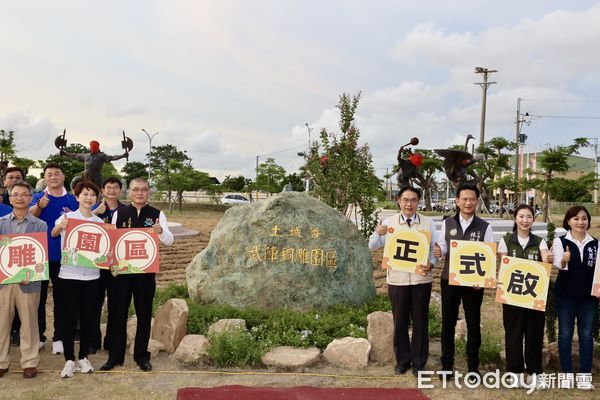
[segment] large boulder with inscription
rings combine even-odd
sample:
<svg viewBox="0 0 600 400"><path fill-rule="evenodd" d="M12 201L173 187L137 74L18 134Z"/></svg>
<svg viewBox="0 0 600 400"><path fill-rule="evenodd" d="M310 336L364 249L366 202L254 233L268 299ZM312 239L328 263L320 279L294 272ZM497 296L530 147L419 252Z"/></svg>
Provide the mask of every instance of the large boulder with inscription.
<svg viewBox="0 0 600 400"><path fill-rule="evenodd" d="M302 193L288 192L268 198L265 202L240 205L230 208L213 231L208 246L194 258L187 268L187 282L190 296L200 302L208 303L227 304L238 307L254 307L268 309L288 308L301 310L317 307L326 307L336 304L360 304L375 298L375 291L372 275L372 263L366 240L351 221L336 210L316 199Z"/></svg>

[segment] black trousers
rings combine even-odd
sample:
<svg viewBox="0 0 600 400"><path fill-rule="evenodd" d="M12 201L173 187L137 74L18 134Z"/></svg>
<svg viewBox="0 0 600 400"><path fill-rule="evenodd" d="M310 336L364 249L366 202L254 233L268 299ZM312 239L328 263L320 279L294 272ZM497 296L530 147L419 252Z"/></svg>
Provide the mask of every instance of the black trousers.
<svg viewBox="0 0 600 400"><path fill-rule="evenodd" d="M63 324L62 319L64 306L62 304L63 290L60 286L60 282L58 277L60 270L60 261L49 261L49 269L50 281L42 281L41 286L40 301L38 309L38 321L40 336L40 341L45 342L46 338L45 334L46 328L46 305L49 282L52 282L53 292L54 328L53 341L58 341L62 340L62 328Z"/></svg>
<svg viewBox="0 0 600 400"><path fill-rule="evenodd" d="M74 344L75 332L78 320L80 321L80 346L78 360L87 357L90 344L91 332L99 322L97 320L97 315L95 311L97 295L101 281L97 279L87 281L71 279L61 279L60 285L64 292L62 298L64 307L62 321L63 324L62 329L64 352L65 360L75 360L74 351Z"/></svg>
<svg viewBox="0 0 600 400"><path fill-rule="evenodd" d="M542 373L542 356L543 340L545 324L545 312L503 304L503 320L505 332L506 368L507 372L537 374ZM523 341L525 344L525 351L523 351Z"/></svg>
<svg viewBox="0 0 600 400"><path fill-rule="evenodd" d="M112 321L112 340L109 351L109 360L118 363L124 363L126 348L127 334L126 330L127 326L128 311L132 297L137 318L137 327L134 348L134 360L139 363L150 360L150 353L147 349L150 337L153 299L156 287L155 274L133 274L129 275L120 275L114 278L109 288L109 312L114 314Z"/></svg>
<svg viewBox="0 0 600 400"><path fill-rule="evenodd" d="M102 346L102 334L100 329L100 325L102 310L107 292L113 278L109 270L100 270L100 276L99 287L94 311L96 314L98 324L92 329L90 342L91 346L100 349ZM104 340L104 348L108 349L111 338L110 334L112 326L112 317L109 311L108 316L106 334ZM110 298L108 298L108 308L110 311Z"/></svg>
<svg viewBox="0 0 600 400"><path fill-rule="evenodd" d="M431 295L432 283L402 286L388 285L388 293L392 307L392 311L394 322L394 349L396 357L396 364L407 368L411 366L416 370L423 370L427 362L429 347L428 316L430 297ZM410 320L412 320L413 327L411 340L410 341L408 331Z"/></svg>
<svg viewBox="0 0 600 400"><path fill-rule="evenodd" d="M475 289L471 287L449 285L448 280L441 279L442 309L442 336L441 340L442 354L441 360L443 370L452 370L454 366L455 342L455 330L459 312L459 307L462 301L467 327L467 344L466 348L469 371L474 371L478 369L479 365L479 351L481 343L480 316L480 311L483 298L484 289Z"/></svg>

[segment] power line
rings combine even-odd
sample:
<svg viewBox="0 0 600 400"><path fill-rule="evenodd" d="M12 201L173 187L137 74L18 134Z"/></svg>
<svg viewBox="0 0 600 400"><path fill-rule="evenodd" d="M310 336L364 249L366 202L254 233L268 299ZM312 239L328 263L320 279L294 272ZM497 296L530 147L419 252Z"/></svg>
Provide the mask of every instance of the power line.
<svg viewBox="0 0 600 400"><path fill-rule="evenodd" d="M529 114L528 117L545 118L569 119L600 119L600 116L574 116L554 115L537 115Z"/></svg>
<svg viewBox="0 0 600 400"><path fill-rule="evenodd" d="M306 147L304 146L306 145L299 145L301 146L297 146L290 148L279 150L273 152L260 155L257 156L262 157L280 153L297 149Z"/></svg>
<svg viewBox="0 0 600 400"><path fill-rule="evenodd" d="M593 99L522 99L523 102L600 102L600 98L599 100Z"/></svg>

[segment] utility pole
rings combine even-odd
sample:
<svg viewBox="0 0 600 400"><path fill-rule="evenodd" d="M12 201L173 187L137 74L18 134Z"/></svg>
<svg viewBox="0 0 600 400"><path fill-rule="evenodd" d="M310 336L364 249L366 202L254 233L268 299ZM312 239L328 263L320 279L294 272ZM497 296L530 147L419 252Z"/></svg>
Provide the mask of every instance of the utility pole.
<svg viewBox="0 0 600 400"><path fill-rule="evenodd" d="M386 199L391 200L391 189L389 171L389 167L386 167Z"/></svg>
<svg viewBox="0 0 600 400"><path fill-rule="evenodd" d="M486 108L486 104L487 90L490 85L498 83L496 82L488 82L488 75L492 75L491 74L499 71L495 70L491 70L487 68L479 67L475 67L475 73L479 73L483 74L483 82L474 83L481 86L483 92L482 95L481 121L480 124L480 146L483 146L485 139L485 128Z"/></svg>
<svg viewBox="0 0 600 400"><path fill-rule="evenodd" d="M308 147L306 152L305 153L305 168L306 168L305 172L306 176L305 183L305 192L309 192L310 180L308 169L308 161L310 153L311 147L311 134L312 128L310 128L309 124L305 123L306 128L307 126L308 134Z"/></svg>
<svg viewBox="0 0 600 400"><path fill-rule="evenodd" d="M522 131L523 123L530 125L531 121L525 118L529 118L529 113L521 114L521 102L523 101L522 97L517 99L516 123L515 146L515 176L517 184L517 198L518 202L524 202L523 195L521 188L521 178L520 173L521 167L520 158L520 151L521 145L526 144L527 135L521 133Z"/></svg>
<svg viewBox="0 0 600 400"><path fill-rule="evenodd" d="M260 156L258 154L256 157L256 164L255 173L256 171L255 181L256 183L258 176L259 159Z"/></svg>
<svg viewBox="0 0 600 400"><path fill-rule="evenodd" d="M517 183L517 198L520 202L520 185L519 164L519 156L520 138L520 134L522 126L522 122L523 122L520 118L520 108L522 99L518 97L517 101L516 122L516 128L515 151L515 175Z"/></svg>

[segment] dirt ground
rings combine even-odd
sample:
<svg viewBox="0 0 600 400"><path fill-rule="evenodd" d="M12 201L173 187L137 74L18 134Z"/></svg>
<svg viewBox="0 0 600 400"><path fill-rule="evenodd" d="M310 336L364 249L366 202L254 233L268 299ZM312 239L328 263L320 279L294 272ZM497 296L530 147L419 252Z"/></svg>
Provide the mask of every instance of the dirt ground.
<svg viewBox="0 0 600 400"><path fill-rule="evenodd" d="M354 371L333 367L323 362L301 372L281 372L264 369L238 369L222 370L204 366L185 367L162 352L152 360L154 368L151 373L140 372L128 353L124 366L107 373L97 371L88 375L76 374L72 379L60 379L60 371L64 364L63 355L51 355L51 342L41 352L40 374L34 380L23 380L19 361L19 348L12 347L10 370L0 381L0 399L125 399L140 398L147 399L174 399L178 388L193 386L206 387L237 384L251 386L300 386L305 385L327 387L360 386L401 387L414 388L417 380L410 375L398 376L393 374L393 366L371 364L365 369ZM185 269L193 256L206 247L212 231L222 216L223 210L200 207L192 211L176 212L167 215L168 219L200 232L200 237L177 241L170 247L161 247L161 272L158 279L159 285L174 281L185 282ZM432 398L499 399L542 398L546 399L571 398L597 398L595 394L574 390L559 390L535 392L528 396L524 390L458 389L452 383L444 390L436 377L432 382L436 388L423 390L426 395ZM490 332L502 332L501 309L489 292L484 301L482 312L483 335ZM374 277L378 292L386 291L385 274L379 268L382 252L373 252ZM439 370L440 342L433 339L430 346L429 369ZM102 351L90 357L91 364L97 369L107 360L107 353ZM466 363L458 355L456 366L458 370L466 371ZM434 290L439 292L439 279L435 279ZM50 303L47 308L51 315Z"/></svg>

